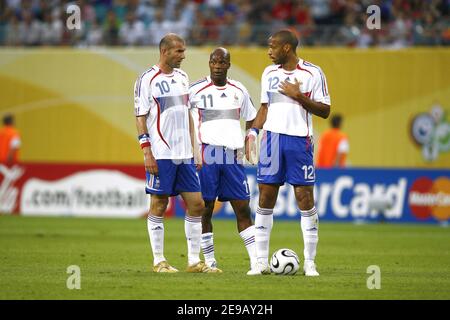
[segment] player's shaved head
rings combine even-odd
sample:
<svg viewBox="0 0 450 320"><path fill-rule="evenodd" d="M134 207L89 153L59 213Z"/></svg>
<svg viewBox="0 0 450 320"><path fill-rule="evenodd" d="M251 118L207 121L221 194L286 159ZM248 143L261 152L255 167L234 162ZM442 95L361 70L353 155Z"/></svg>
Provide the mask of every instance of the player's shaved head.
<svg viewBox="0 0 450 320"><path fill-rule="evenodd" d="M182 38L178 35L174 33L169 33L162 38L159 44L159 48L160 52L162 49L169 49L174 46L176 42L180 42L184 44L185 42L183 38Z"/></svg>
<svg viewBox="0 0 450 320"><path fill-rule="evenodd" d="M280 44L280 45L284 45L286 44L290 45L292 51L295 52L298 45L298 40L294 33L288 30L282 30L275 33L271 36L272 39L276 39Z"/></svg>
<svg viewBox="0 0 450 320"><path fill-rule="evenodd" d="M219 48L214 49L210 55L210 61L213 57L214 56L219 56L225 58L229 63L231 58L230 54L228 50L222 47L217 47Z"/></svg>
<svg viewBox="0 0 450 320"><path fill-rule="evenodd" d="M227 72L231 65L230 60L230 54L228 50L222 47L217 47L219 48L214 49L210 55L209 63L210 73L211 78L215 85L222 86L226 84L227 80Z"/></svg>

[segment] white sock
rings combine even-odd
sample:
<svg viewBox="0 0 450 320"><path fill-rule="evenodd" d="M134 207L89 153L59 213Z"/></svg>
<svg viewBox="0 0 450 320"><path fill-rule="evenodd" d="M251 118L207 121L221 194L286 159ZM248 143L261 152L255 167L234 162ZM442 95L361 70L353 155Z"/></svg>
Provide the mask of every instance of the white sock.
<svg viewBox="0 0 450 320"><path fill-rule="evenodd" d="M211 232L209 233L203 233L201 236L201 246L203 254L205 259L205 263L210 267L216 262L214 251L214 244L213 233Z"/></svg>
<svg viewBox="0 0 450 320"><path fill-rule="evenodd" d="M153 255L153 265L156 265L162 261L166 260L163 253L164 251L164 232L163 217L160 217L149 214L147 221L147 226L149 235L150 243Z"/></svg>
<svg viewBox="0 0 450 320"><path fill-rule="evenodd" d="M314 206L312 209L305 211L300 210L301 216L301 226L304 242L304 256L305 260L314 261L316 254L318 239L319 220L316 208Z"/></svg>
<svg viewBox="0 0 450 320"><path fill-rule="evenodd" d="M197 217L193 217L186 214L185 217L185 233L187 241L188 251L188 265L194 265L200 261L199 253L200 255L200 243L202 228L201 220L201 216Z"/></svg>
<svg viewBox="0 0 450 320"><path fill-rule="evenodd" d="M255 237L255 228L253 225L239 233L244 243L248 253L250 260L250 266L256 265L255 264L257 260L256 254Z"/></svg>
<svg viewBox="0 0 450 320"><path fill-rule="evenodd" d="M257 261L265 265L268 265L269 247L270 239L270 235L273 224L273 209L261 208L258 206L256 211L255 220L255 237L256 249Z"/></svg>

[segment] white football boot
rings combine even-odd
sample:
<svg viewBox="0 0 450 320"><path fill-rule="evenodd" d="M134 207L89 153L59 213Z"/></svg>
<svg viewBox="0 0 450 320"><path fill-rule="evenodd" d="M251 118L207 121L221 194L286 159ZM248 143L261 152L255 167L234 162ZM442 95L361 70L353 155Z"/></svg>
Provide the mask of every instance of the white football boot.
<svg viewBox="0 0 450 320"><path fill-rule="evenodd" d="M319 274L316 269L316 265L315 265L314 261L310 260L305 260L304 265L304 274L305 276L309 276L313 277L315 276L319 276Z"/></svg>
<svg viewBox="0 0 450 320"><path fill-rule="evenodd" d="M269 265L266 263L257 262L256 264L252 265L251 269L247 272L247 275L267 275L271 273L271 271Z"/></svg>

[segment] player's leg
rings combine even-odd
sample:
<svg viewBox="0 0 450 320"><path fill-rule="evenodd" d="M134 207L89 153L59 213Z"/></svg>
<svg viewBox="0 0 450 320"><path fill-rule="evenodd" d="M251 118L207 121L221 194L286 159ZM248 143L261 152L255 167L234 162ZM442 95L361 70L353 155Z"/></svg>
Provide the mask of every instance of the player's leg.
<svg viewBox="0 0 450 320"><path fill-rule="evenodd" d="M215 204L215 200L204 200L205 204L205 208L202 217L202 233L213 233L212 217L214 209Z"/></svg>
<svg viewBox="0 0 450 320"><path fill-rule="evenodd" d="M204 209L204 202L201 193L200 181L192 158L188 163L183 163L178 166L175 188L176 192L181 195L186 205L187 209L185 217L185 233L187 241L188 251L188 263L187 272L211 272L211 270L204 262L200 260L200 255L202 227L202 223L201 222Z"/></svg>
<svg viewBox="0 0 450 320"><path fill-rule="evenodd" d="M198 172L201 188L202 196L205 202L205 206L202 217L202 227L201 246L205 260L205 263L213 270L220 273L222 271L217 268L217 262L215 258L214 245L214 236L213 231L212 218L215 201L217 197L217 192L219 181L220 172L217 164L212 161L204 161L202 169ZM209 150L215 147L207 145L203 145ZM209 160L206 155L204 160Z"/></svg>
<svg viewBox="0 0 450 320"><path fill-rule="evenodd" d="M289 142L288 145L290 149L286 154L286 160L287 164L286 169L287 182L294 186L294 190L297 202L301 215L301 227L304 243L304 271L306 276L318 276L314 262L318 241L318 217L314 202L313 188L315 181L315 170L313 162L313 147L310 138L300 137L288 137Z"/></svg>
<svg viewBox="0 0 450 320"><path fill-rule="evenodd" d="M164 256L164 226L163 222L164 214L167 208L169 200L169 196L172 192L172 186L176 171L171 161L163 160L157 160L159 170L166 173L161 176L157 176L146 173L146 192L151 195L151 200L147 222L147 226L153 257L153 272L173 273L178 271L178 270L169 265Z"/></svg>
<svg viewBox="0 0 450 320"><path fill-rule="evenodd" d="M313 186L295 186L294 189L297 202L301 215L301 227L304 243L304 272L306 276L319 276L314 262L317 250L318 240L319 220L317 211L314 205Z"/></svg>
<svg viewBox="0 0 450 320"><path fill-rule="evenodd" d="M250 196L250 191L244 166L238 158L237 150L227 150L227 159L226 164L220 166L221 170L221 177L218 192L219 201L229 201L235 213L237 221L237 228L247 250L250 260L250 265L252 269L256 264L255 231L254 226L252 222L249 204Z"/></svg>
<svg viewBox="0 0 450 320"><path fill-rule="evenodd" d="M214 241L212 218L214 208L215 200L205 200L205 206L202 217L202 227L201 246L205 260L205 262L209 267L217 272L222 272L217 266L217 262L215 258Z"/></svg>
<svg viewBox="0 0 450 320"><path fill-rule="evenodd" d="M257 269L262 274L270 273L269 262L268 260L269 256L270 236L273 225L273 209L275 206L279 189L279 184L259 184L259 201L255 217L255 237L257 261ZM253 268L248 274L252 273Z"/></svg>
<svg viewBox="0 0 450 320"><path fill-rule="evenodd" d="M188 266L186 271L190 272L208 273L212 271L204 262L200 260L200 255L202 227L202 215L204 208L204 203L200 192L180 192L181 195L187 206L187 211L185 217L185 233L187 241L188 251Z"/></svg>
<svg viewBox="0 0 450 320"><path fill-rule="evenodd" d="M167 195L158 195L152 194L151 199L150 210L148 215L147 224L148 232L153 255L153 271L158 272L162 272L173 273L178 271L178 270L169 265L164 255L164 230L163 217L168 205L169 200Z"/></svg>
<svg viewBox="0 0 450 320"><path fill-rule="evenodd" d="M275 206L279 190L279 186L284 184L285 180L285 165L283 155L283 135L267 131L261 140L260 157L258 164L258 168L257 179L259 187L259 201L255 216L255 237L257 260L257 268L250 270L249 275L258 274L265 274L270 272L269 264L268 260L269 252L270 237L273 224L273 209Z"/></svg>
<svg viewBox="0 0 450 320"><path fill-rule="evenodd" d="M230 203L236 215L237 223L237 228L240 236L243 241L248 253L250 260L250 264L251 268L255 268L257 260L256 256L255 235L255 228L251 219L251 213L249 205L249 200L231 200Z"/></svg>

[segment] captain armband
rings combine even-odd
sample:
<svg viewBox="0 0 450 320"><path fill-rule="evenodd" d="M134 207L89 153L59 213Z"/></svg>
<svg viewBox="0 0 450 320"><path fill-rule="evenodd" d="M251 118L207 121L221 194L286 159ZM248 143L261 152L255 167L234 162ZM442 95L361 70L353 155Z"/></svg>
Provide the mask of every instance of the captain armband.
<svg viewBox="0 0 450 320"><path fill-rule="evenodd" d="M150 147L151 145L150 141L150 137L148 133L144 133L144 134L138 136L138 138L140 145L142 149L146 147Z"/></svg>

